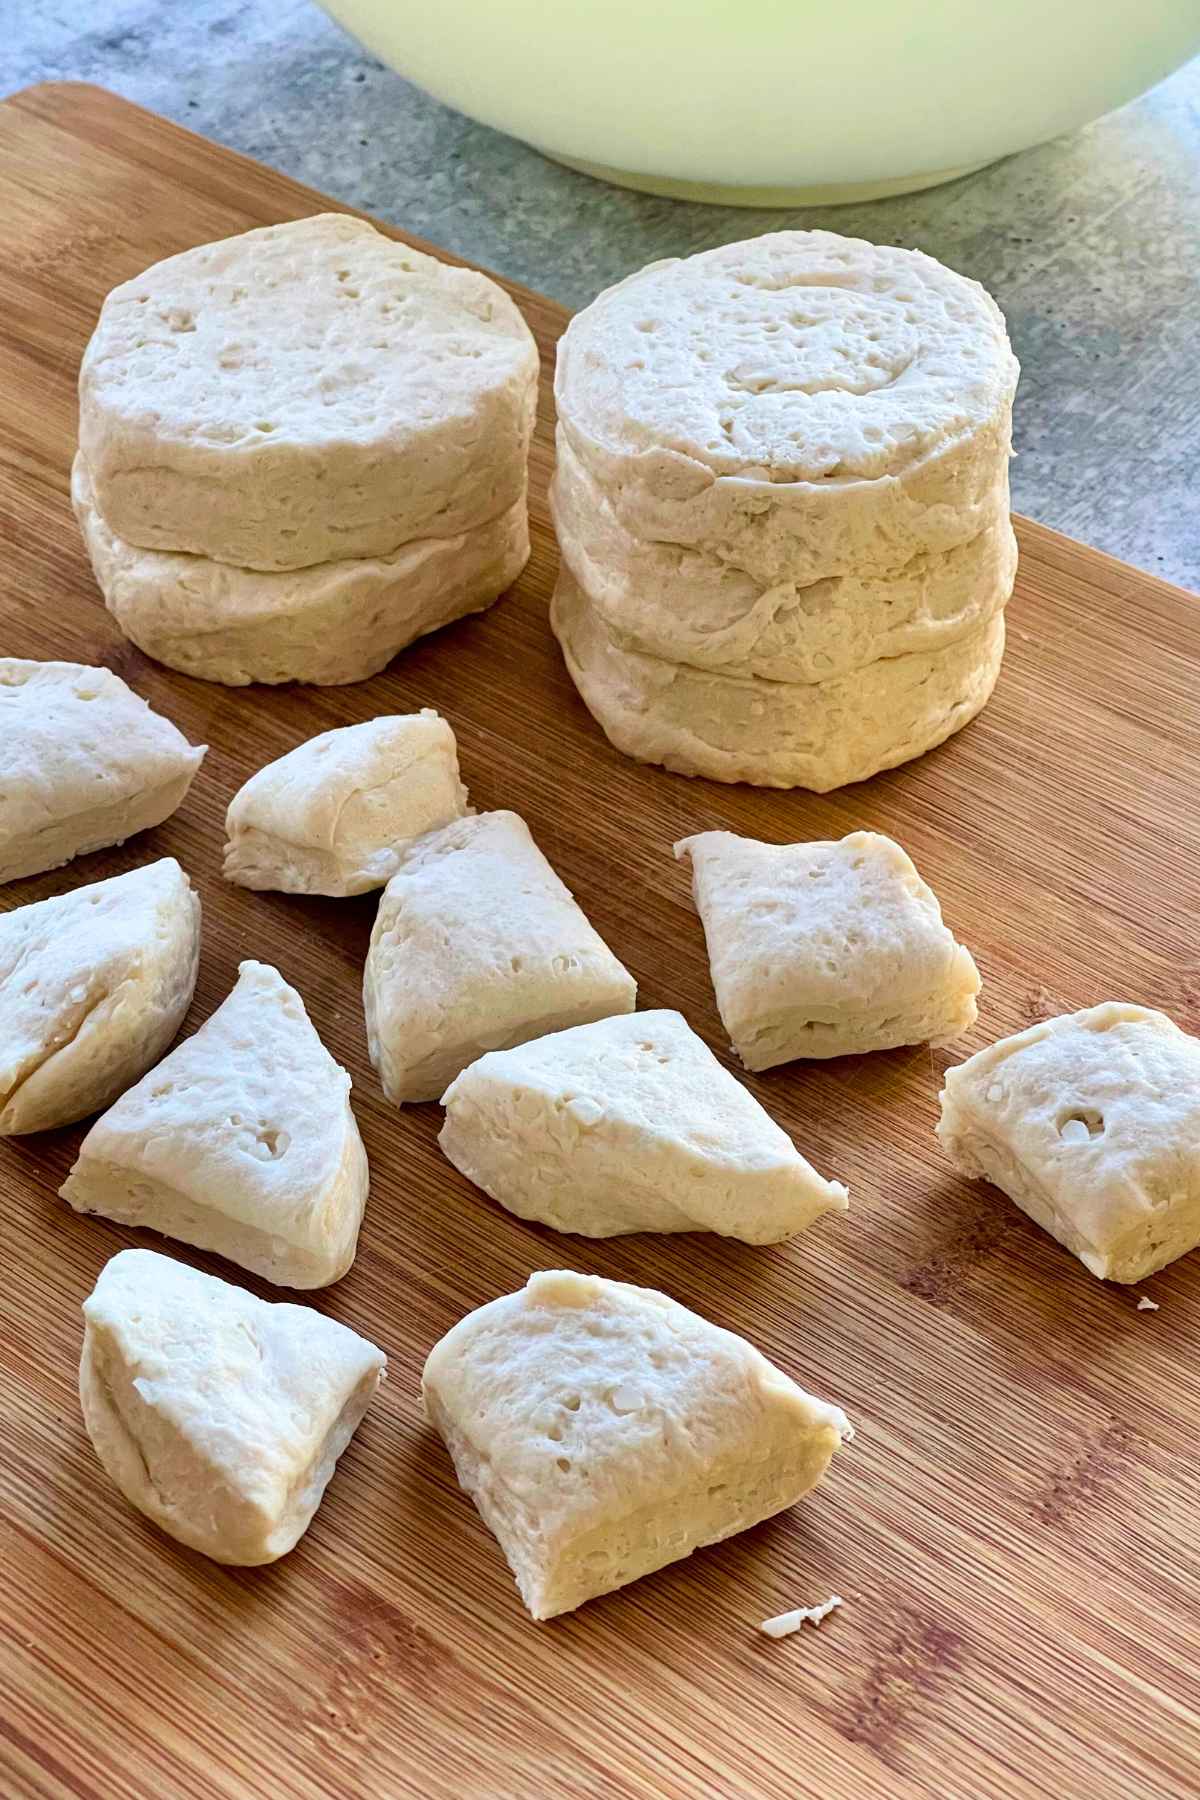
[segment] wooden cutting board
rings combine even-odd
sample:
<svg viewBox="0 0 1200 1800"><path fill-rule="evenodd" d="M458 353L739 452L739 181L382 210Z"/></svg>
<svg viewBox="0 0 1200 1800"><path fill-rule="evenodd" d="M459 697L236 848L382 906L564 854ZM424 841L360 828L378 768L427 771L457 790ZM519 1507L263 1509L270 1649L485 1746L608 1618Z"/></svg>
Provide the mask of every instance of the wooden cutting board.
<svg viewBox="0 0 1200 1800"><path fill-rule="evenodd" d="M783 841L876 826L904 841L983 967L982 1017L964 1051L1045 1015L1118 995L1153 1003L1200 1031L1200 613L1188 595L1026 522L1005 674L982 720L917 764L826 798L691 783L619 758L576 700L544 620L556 560L544 497L551 458L550 368L563 311L516 290L544 351L547 379L533 463L534 560L506 602L417 646L372 682L337 690L225 690L164 671L121 640L98 599L66 503L78 358L106 289L184 246L332 204L289 181L99 91L57 85L0 105L0 652L108 664L210 753L180 814L133 844L3 891L10 906L173 852L200 886L206 928L192 1028L226 995L242 956L270 958L302 992L326 1044L351 1069L373 1176L356 1267L317 1303L385 1347L391 1374L300 1547L272 1569L228 1571L178 1547L132 1513L100 1470L81 1426L75 1388L82 1302L107 1256L144 1236L73 1216L55 1196L82 1132L75 1129L0 1146L0 1794L121 1796L650 1797L1156 1796L1193 1793L1200 1778L1200 1254L1152 1281L1160 1312L1136 1311L1136 1292L1099 1284L996 1193L951 1175L932 1135L943 1055L925 1049L779 1070L749 1083L821 1170L849 1182L854 1210L791 1245L758 1250L699 1236L587 1242L521 1224L470 1187L437 1151L438 1108L388 1109L366 1058L359 982L374 904L251 895L219 880L223 807L251 770L318 729L430 703L452 719L475 804L515 807L639 982L644 1006L677 1005L723 1055L699 928L672 840L712 826ZM504 1564L420 1416L417 1379L426 1350L465 1310L559 1264L657 1286L753 1341L859 1427L825 1484L794 1512L547 1626L526 1619ZM834 1592L846 1605L820 1629L774 1644L755 1629L763 1617Z"/></svg>

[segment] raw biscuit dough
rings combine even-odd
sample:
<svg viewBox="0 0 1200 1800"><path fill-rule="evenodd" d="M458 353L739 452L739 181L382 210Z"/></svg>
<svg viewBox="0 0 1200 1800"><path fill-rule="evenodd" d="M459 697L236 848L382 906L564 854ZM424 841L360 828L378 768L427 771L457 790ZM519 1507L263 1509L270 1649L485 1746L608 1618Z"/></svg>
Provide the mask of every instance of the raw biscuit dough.
<svg viewBox="0 0 1200 1800"><path fill-rule="evenodd" d="M66 663L0 658L0 884L57 867L81 855L116 844L163 821L181 805L206 749L192 746L170 721L155 712L109 669Z"/></svg>
<svg viewBox="0 0 1200 1800"><path fill-rule="evenodd" d="M675 856L692 864L694 899L704 927L718 1009L739 1057L749 1070L765 1069L799 1058L825 1058L927 1042L942 1046L971 1027L981 980L972 957L944 924L937 899L900 845L880 834L858 831L839 840L772 844L711 830L677 842Z"/></svg>
<svg viewBox="0 0 1200 1800"><path fill-rule="evenodd" d="M882 658L942 649L986 623L1010 598L1017 564L1017 546L1009 515L1007 474L1001 476L990 521L977 536L949 550L917 554L900 567L886 572L835 576L803 586L788 580L764 590L738 569L700 550L642 540L625 530L606 495L566 449L560 453L551 488L552 511L561 554L603 625L620 648L728 675L810 683L849 674Z"/></svg>
<svg viewBox="0 0 1200 1800"><path fill-rule="evenodd" d="M424 1368L423 1393L429 1417L447 1443L460 1482L498 1539L529 1611L537 1619L550 1618L743 1530L795 1503L818 1482L850 1428L842 1411L808 1395L749 1344L653 1290L564 1271L532 1273L526 1286L467 1315L434 1347Z"/></svg>
<svg viewBox="0 0 1200 1800"><path fill-rule="evenodd" d="M820 232L782 231L647 267L604 293L572 319L558 347L555 393L561 436L609 496L626 529L638 537L704 551L748 574L760 587L896 569L916 554L945 550L979 535L1010 453L1011 410L1018 370L999 309L982 288L918 252Z"/></svg>
<svg viewBox="0 0 1200 1800"><path fill-rule="evenodd" d="M368 1188L367 1158L349 1101L350 1077L329 1055L309 1020L300 997L268 964L242 962L234 989L208 1020L92 1125L60 1194L77 1211L153 1229L224 1257L271 1281L296 1288L318 1288L338 1280L352 1264Z"/></svg>
<svg viewBox="0 0 1200 1800"><path fill-rule="evenodd" d="M446 1116L439 1142L452 1164L512 1212L565 1231L596 1237L643 1231L713 1231L751 1243L771 1243L795 1236L829 1210L847 1209L846 1188L820 1177L743 1085L727 1072L677 1011L656 1010L619 1015L486 1055L459 1074L444 1096Z"/></svg>
<svg viewBox="0 0 1200 1800"><path fill-rule="evenodd" d="M731 677L666 661L618 646L564 564L560 569L551 607L551 624L581 698L616 749L685 776L823 792L861 780L923 754L963 728L986 704L999 674L1004 646L1003 613L940 650L887 658L832 680L809 684Z"/></svg>
<svg viewBox="0 0 1200 1800"><path fill-rule="evenodd" d="M491 605L519 576L529 557L528 511L524 496L496 517L457 534L416 538L383 557L342 559L295 571L262 572L182 552L143 549L118 537L96 507L85 460L79 454L72 470L72 502L105 604L124 635L155 660L191 676L228 685L298 681L314 685L344 685L371 677L418 637Z"/></svg>
<svg viewBox="0 0 1200 1800"><path fill-rule="evenodd" d="M950 1159L964 1174L992 1181L1099 1278L1136 1284L1200 1244L1200 1040L1184 1032L1162 1012L1124 1002L1111 1002L1044 1021L988 1047L946 1073L937 1133Z"/></svg>
<svg viewBox="0 0 1200 1800"><path fill-rule="evenodd" d="M386 1358L375 1346L347 1327L304 1306L267 1303L240 1288L153 1252L130 1248L108 1261L83 1309L85 1327L79 1386L85 1425L101 1463L127 1500L169 1535L221 1563L248 1567L273 1562L293 1548L318 1509L327 1485L386 1370Z"/></svg>
<svg viewBox="0 0 1200 1800"><path fill-rule="evenodd" d="M450 537L497 517L523 498L539 365L535 342L518 309L493 280L473 270L451 267L387 237L363 220L328 213L203 245L155 265L109 293L83 358L80 376L80 441L101 511L115 534L145 548L190 552L249 569L286 570L352 557L386 557L416 537Z"/></svg>
<svg viewBox="0 0 1200 1800"><path fill-rule="evenodd" d="M64 1126L109 1105L164 1054L184 1019L195 987L200 943L200 901L177 861L167 857L144 867L0 914L0 1137Z"/></svg>
<svg viewBox="0 0 1200 1800"><path fill-rule="evenodd" d="M399 866L381 898L364 972L364 1000L370 1057L390 1101L437 1100L461 1070L488 1050L507 1048L543 1034L634 1009L637 984L604 943L532 839L526 823L513 812L497 811L466 817L401 847Z"/></svg>
<svg viewBox="0 0 1200 1800"><path fill-rule="evenodd" d="M456 741L451 727L434 710L424 709L416 714L384 716L319 734L257 772L236 794L226 814L225 878L249 888L339 896L356 895L384 885L396 868L399 844L464 815L468 794L459 777Z"/></svg>

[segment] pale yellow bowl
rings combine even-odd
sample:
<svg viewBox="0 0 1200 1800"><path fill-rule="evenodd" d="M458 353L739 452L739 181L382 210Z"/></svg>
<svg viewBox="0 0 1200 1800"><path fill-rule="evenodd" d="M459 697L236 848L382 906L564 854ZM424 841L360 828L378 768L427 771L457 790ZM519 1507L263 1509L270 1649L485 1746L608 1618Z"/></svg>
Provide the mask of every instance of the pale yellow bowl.
<svg viewBox="0 0 1200 1800"><path fill-rule="evenodd" d="M808 0L458 0L323 0L330 12L380 57L439 99L572 165L650 191L750 204L832 203L928 186L1083 124L1143 91L1200 50L1199 0Z"/></svg>

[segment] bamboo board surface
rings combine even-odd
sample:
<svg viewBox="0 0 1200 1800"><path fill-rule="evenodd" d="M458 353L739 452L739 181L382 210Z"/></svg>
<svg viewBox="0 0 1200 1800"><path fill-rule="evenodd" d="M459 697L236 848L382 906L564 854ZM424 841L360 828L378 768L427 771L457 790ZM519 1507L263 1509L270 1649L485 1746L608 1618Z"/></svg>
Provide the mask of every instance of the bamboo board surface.
<svg viewBox="0 0 1200 1800"><path fill-rule="evenodd" d="M701 936L672 840L712 826L779 840L878 827L906 844L984 972L980 1022L963 1052L1047 1014L1117 996L1153 1003L1200 1031L1200 613L1189 595L1026 523L1006 668L990 708L963 734L916 764L825 798L691 783L620 759L576 700L544 620L556 560L545 502L552 420L547 380L532 467L533 561L512 595L488 613L427 639L370 682L337 690L226 690L164 671L121 640L96 594L67 504L78 358L106 289L174 250L328 204L295 184L95 89L56 85L0 104L0 653L108 664L210 751L184 808L154 833L3 891L8 906L175 853L202 892L205 940L190 1030L226 995L242 956L271 959L301 991L325 1043L351 1069L373 1184L352 1274L315 1302L385 1348L391 1372L299 1548L269 1570L227 1571L175 1545L129 1510L94 1460L75 1398L81 1304L106 1258L129 1241L177 1247L70 1213L56 1197L82 1129L0 1143L0 1793L15 1796L496 1797L705 1797L1116 1796L1193 1794L1200 1779L1200 1470L1200 1254L1153 1279L1159 1313L1136 1311L1136 1291L1100 1285L994 1191L951 1175L932 1135L943 1054L923 1049L774 1071L748 1082L821 1170L850 1184L853 1210L790 1245L758 1250L701 1236L582 1241L520 1223L473 1189L439 1155L437 1107L387 1108L366 1058L359 980L375 901L307 901L234 889L219 880L224 805L249 772L318 729L429 703L452 720L475 805L515 807L640 985L641 1005L677 1005L723 1056ZM846 1407L859 1434L799 1509L547 1626L526 1619L503 1561L419 1414L418 1373L429 1346L467 1309L521 1284L532 1268L566 1266L657 1286L756 1343L811 1390ZM755 1630L763 1617L834 1592L847 1602L820 1630L773 1644ZM550 372L562 309L518 291ZM256 1287L238 1271L179 1247L184 1258Z"/></svg>

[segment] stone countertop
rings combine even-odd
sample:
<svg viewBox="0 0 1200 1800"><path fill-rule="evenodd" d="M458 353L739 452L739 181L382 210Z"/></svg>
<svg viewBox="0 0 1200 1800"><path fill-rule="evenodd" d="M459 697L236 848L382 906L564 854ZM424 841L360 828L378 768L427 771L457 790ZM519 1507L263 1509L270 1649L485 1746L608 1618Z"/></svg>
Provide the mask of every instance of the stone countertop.
<svg viewBox="0 0 1200 1800"><path fill-rule="evenodd" d="M657 257L694 251L767 229L813 224L880 241L919 247L986 284L1004 308L1022 367L1012 494L1016 509L1174 581L1200 589L1200 59L1124 110L1084 130L925 194L834 209L771 213L662 200L622 191L560 168L526 147L446 109L380 65L307 0L153 0L97 0L81 33L76 0L11 8L0 64L0 92L45 80L83 79L109 88L333 195L577 308L617 278Z"/></svg>

